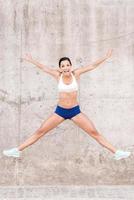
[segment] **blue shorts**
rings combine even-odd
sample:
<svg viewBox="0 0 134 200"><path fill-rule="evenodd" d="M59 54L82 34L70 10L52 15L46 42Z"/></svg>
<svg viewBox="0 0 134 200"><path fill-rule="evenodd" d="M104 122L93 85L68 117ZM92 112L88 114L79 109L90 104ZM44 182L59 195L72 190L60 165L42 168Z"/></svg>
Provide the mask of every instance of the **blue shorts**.
<svg viewBox="0 0 134 200"><path fill-rule="evenodd" d="M80 109L79 105L74 106L76 107L69 108L65 108L58 105L57 106L55 110L55 113L59 115L65 119L70 119L75 116L81 112Z"/></svg>

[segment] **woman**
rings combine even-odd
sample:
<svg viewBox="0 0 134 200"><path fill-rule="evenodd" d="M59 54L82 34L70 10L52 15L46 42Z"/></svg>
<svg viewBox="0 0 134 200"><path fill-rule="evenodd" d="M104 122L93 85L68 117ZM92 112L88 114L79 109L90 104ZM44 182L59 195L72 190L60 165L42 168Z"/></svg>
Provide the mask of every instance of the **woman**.
<svg viewBox="0 0 134 200"><path fill-rule="evenodd" d="M77 98L78 84L77 82L82 74L94 69L109 58L112 54L112 50L109 50L104 58L98 60L92 64L88 66L82 67L75 69L73 69L72 64L69 58L68 57L64 57L59 60L59 69L54 69L41 64L32 58L31 55L28 55L23 59L35 65L56 79L58 82L59 98L57 106L54 112L48 119L44 121L41 125L30 138L28 138L25 142L18 146L18 147L3 151L3 154L7 156L20 157L22 151L27 147L31 145L36 142L36 141L58 125L62 122L67 119L71 120L82 129L92 137L99 143L104 147L106 148L114 154L114 159L118 160L120 159L129 157L130 153L131 152L124 151L117 149L104 138L98 131L95 127L91 120L80 110L80 107Z"/></svg>

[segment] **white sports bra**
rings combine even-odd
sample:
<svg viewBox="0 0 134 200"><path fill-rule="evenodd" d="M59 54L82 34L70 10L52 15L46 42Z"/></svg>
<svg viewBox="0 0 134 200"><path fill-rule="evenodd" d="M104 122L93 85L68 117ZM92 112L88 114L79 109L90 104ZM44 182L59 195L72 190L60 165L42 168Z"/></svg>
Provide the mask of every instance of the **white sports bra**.
<svg viewBox="0 0 134 200"><path fill-rule="evenodd" d="M63 74L61 74L58 85L58 91L61 92L71 92L79 90L78 89L78 85L76 80L73 74L71 73L73 80L71 84L66 84L64 83L62 78Z"/></svg>

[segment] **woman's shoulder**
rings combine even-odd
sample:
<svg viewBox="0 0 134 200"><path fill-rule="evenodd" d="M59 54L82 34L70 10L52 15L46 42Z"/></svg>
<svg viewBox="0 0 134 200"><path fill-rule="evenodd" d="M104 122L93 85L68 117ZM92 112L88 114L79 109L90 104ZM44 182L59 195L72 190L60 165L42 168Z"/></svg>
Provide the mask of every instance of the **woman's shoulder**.
<svg viewBox="0 0 134 200"><path fill-rule="evenodd" d="M58 74L57 79L57 81L59 81L62 74L59 70L57 70Z"/></svg>
<svg viewBox="0 0 134 200"><path fill-rule="evenodd" d="M75 68L72 72L76 79L79 80L80 78L79 74L77 74Z"/></svg>

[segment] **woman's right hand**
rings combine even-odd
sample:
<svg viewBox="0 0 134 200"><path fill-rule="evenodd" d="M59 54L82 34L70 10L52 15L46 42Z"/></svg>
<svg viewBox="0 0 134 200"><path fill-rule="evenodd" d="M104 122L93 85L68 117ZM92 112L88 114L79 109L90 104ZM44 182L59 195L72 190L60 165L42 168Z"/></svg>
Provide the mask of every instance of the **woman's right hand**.
<svg viewBox="0 0 134 200"><path fill-rule="evenodd" d="M32 62L33 60L32 56L30 55L32 54L26 54L25 57L24 57L21 59L29 62Z"/></svg>

